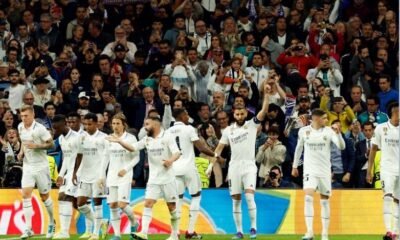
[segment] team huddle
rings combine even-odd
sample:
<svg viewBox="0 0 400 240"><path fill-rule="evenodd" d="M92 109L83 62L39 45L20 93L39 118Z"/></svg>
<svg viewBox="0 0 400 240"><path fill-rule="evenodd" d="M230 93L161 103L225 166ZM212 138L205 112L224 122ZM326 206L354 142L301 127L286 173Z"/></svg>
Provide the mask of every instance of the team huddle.
<svg viewBox="0 0 400 240"><path fill-rule="evenodd" d="M67 126L65 116L57 115L53 120L53 128L54 136L59 137L63 160L57 184L59 191L60 232L56 234L52 200L49 196L51 185L46 150L53 147L53 137L45 127L35 121L33 107L26 106L21 109L22 122L18 127L23 146L18 158L24 161L22 182L23 210L26 222L26 228L20 239L26 239L33 236L31 219L33 214L31 199L33 188L37 187L50 219L46 238L61 239L68 239L73 207L85 216L86 232L80 237L94 240L101 238L101 234L106 234L107 229L103 230L103 212L102 201L105 197L110 208L110 221L114 231L113 240L121 239L120 225L121 221L120 210L129 218L131 237L135 239L148 239L149 226L152 219L152 208L158 199L163 198L169 210L171 219L171 234L167 240L179 240L179 223L184 192L186 188L191 196L189 220L185 235L185 239L199 239L203 237L195 232L195 225L200 208L201 196L201 182L195 163L194 146L202 153L210 157L210 165L205 173L210 174L214 163L220 160L220 155L225 146L230 146L231 154L228 176L229 190L232 201L232 212L237 232L231 239L243 239L241 197L244 192L251 224L250 239L257 239L257 209L254 197L257 178L257 167L255 161L255 149L257 128L264 119L268 110L268 88L266 84L262 107L254 118L246 121L248 111L244 108L233 109L235 122L223 131L221 140L215 151L210 150L198 136L197 132L189 123L189 115L185 109L173 109L175 124L167 129L163 129L160 116L151 113L144 121L145 136L138 141L135 136L127 132L126 117L122 114L116 114L112 120L112 134L108 135L97 129L97 115L90 113L86 114L83 121L84 129L77 133ZM301 157L304 163L305 219L307 230L303 240L314 239L313 226L314 209L313 200L314 191L319 191L321 199L322 239L327 240L330 217L329 198L332 194L331 183L331 165L330 152L332 143L342 150L345 146L339 123L327 126L327 113L320 109L315 109L312 113L312 125L301 128L293 164L292 175L296 177L300 174L297 169ZM381 169L381 176L384 193L384 219L387 230L386 239L396 239L398 220L399 175L398 171L399 147L399 109L397 103L389 106L388 110L390 121L377 127L369 161L369 171L378 148L382 150ZM141 230L130 205L133 168L139 161L139 151L146 149L150 172L146 188L144 207L140 224ZM392 227L392 215L396 221ZM372 179L368 173L367 180Z"/></svg>

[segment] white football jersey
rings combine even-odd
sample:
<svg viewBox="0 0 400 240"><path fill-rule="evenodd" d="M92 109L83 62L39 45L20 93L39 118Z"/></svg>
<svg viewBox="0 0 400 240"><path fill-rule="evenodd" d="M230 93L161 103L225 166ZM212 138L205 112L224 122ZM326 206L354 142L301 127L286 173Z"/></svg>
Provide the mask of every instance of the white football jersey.
<svg viewBox="0 0 400 240"><path fill-rule="evenodd" d="M107 162L109 163L108 165L107 182L107 186L117 186L124 183L129 183L132 181L133 173L133 168L139 161L139 156L138 152L131 152L127 150L118 143L108 142L107 152L106 159L106 166L102 168L105 170L107 166ZM126 132L125 131L121 137L120 137L123 141L132 145L138 141L135 136ZM126 170L127 172L123 177L119 177L118 174L120 170Z"/></svg>
<svg viewBox="0 0 400 240"><path fill-rule="evenodd" d="M66 136L60 135L58 139L62 153L63 160L61 169L58 175L62 177L67 176L72 176L74 170L76 158L77 155L80 147L80 134L70 129Z"/></svg>
<svg viewBox="0 0 400 240"><path fill-rule="evenodd" d="M331 176L331 143L335 144L339 149L343 150L345 146L344 140L341 134L337 134L329 127L324 127L317 130L313 128L309 125L301 128L298 134L298 141L295 152L293 165L294 169L298 167L299 160L303 152L304 147L303 167L304 165L304 175L308 174L309 176L324 177Z"/></svg>
<svg viewBox="0 0 400 240"><path fill-rule="evenodd" d="M27 129L22 122L18 125L18 130L22 145L29 143L44 144L48 140L52 139L50 132L41 124L35 121L33 121L32 125ZM47 157L47 150L37 149L29 149L24 146L23 170L24 172L33 171L38 171L49 167L49 163Z"/></svg>
<svg viewBox="0 0 400 240"><path fill-rule="evenodd" d="M377 126L374 132L375 137L373 140L373 144L377 145L381 150L381 154L380 167L382 173L389 173L398 176L399 174L399 157L400 159L399 152L399 126L393 126L390 121L377 125Z"/></svg>
<svg viewBox="0 0 400 240"><path fill-rule="evenodd" d="M179 149L182 154L180 157L173 165L176 176L180 176L185 175L188 169L196 169L195 160L195 155L193 142L199 140L199 138L194 127L185 124L181 122L175 122L174 126L170 127L167 131L173 137L177 144Z"/></svg>
<svg viewBox="0 0 400 240"><path fill-rule="evenodd" d="M101 174L101 167L105 159L105 155L107 151L106 147L108 146L106 139L105 141L106 134L98 130L92 135L86 132L81 136L80 141L80 146L79 153L82 153L82 160L77 173L79 180L85 183L94 183L100 178Z"/></svg>
<svg viewBox="0 0 400 240"><path fill-rule="evenodd" d="M154 138L147 136L138 142L132 145L136 151L146 148L147 152L148 159L149 165L149 177L148 184L158 184L163 185L171 182L175 180L175 174L172 167L166 168L163 164L164 160L170 158L172 154L180 153L179 149L175 141L171 135L162 130L156 138Z"/></svg>
<svg viewBox="0 0 400 240"><path fill-rule="evenodd" d="M235 123L229 126L223 130L221 140L220 138L220 143L227 145L230 145L231 151L231 157L230 164L236 164L240 163L244 161L249 162L255 164L255 148L257 132L257 128L259 125L256 118L254 118L245 122L243 126L239 126Z"/></svg>

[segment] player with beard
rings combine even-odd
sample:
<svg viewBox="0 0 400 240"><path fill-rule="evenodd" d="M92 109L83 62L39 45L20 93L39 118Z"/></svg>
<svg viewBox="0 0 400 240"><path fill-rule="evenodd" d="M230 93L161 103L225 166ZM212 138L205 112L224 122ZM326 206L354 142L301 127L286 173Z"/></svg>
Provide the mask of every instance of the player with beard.
<svg viewBox="0 0 400 240"><path fill-rule="evenodd" d="M172 228L171 235L167 240L178 240L178 213L176 207L176 203L178 199L177 185L175 179L175 174L172 167L173 163L180 157L181 153L175 141L172 136L161 128L161 120L159 116L155 117L147 117L144 123L144 125L147 135L138 142L134 143L126 142L120 138L118 138L111 136L106 139L112 142L118 143L123 147L129 151L133 152L145 149L147 150L149 166L149 177L146 189L144 207L142 216L141 231L132 233L133 239L147 240L149 227L152 217L152 209L154 205L159 198L164 198L166 202L171 215L171 222Z"/></svg>
<svg viewBox="0 0 400 240"><path fill-rule="evenodd" d="M83 154L78 154L78 150L80 146L80 134L67 126L65 115L56 115L52 121L52 126L54 131L54 135L58 138L62 153L62 166L58 176L56 185L59 187L59 197L58 195L59 205L60 225L61 231L54 236L53 239L65 239L70 237L69 234L70 225L73 212L73 207L77 209L77 204L76 197L77 187L73 184L72 180L75 162L77 158L81 159Z"/></svg>
<svg viewBox="0 0 400 240"><path fill-rule="evenodd" d="M236 108L234 111L234 115L235 123L223 130L221 139L215 151L215 157L219 157L225 146L229 144L231 148L231 158L228 171L228 180L230 193L233 203L233 217L237 230L237 234L231 239L243 239L241 200L241 195L244 188L244 190L251 224L250 235L250 239L255 239L257 226L256 222L257 216L257 212L254 197L257 178L257 167L255 161L255 148L257 132L257 128L264 119L268 111L269 100L269 93L271 92L271 88L268 84L264 84L264 96L262 108L256 116L256 117L250 120L246 121L247 111L245 108Z"/></svg>

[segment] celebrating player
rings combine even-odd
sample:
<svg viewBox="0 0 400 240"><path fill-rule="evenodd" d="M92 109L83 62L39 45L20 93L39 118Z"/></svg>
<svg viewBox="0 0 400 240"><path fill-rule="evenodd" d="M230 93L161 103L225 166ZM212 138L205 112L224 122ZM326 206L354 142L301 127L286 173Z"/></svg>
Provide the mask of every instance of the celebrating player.
<svg viewBox="0 0 400 240"><path fill-rule="evenodd" d="M109 142L108 150L105 161L102 167L102 172L103 178L100 179L100 184L103 185L107 167L108 167L107 182L106 184L109 190L108 193L107 200L110 207L111 217L111 223L114 229L114 236L111 240L121 240L120 229L121 220L118 210L119 207L127 216L131 225L131 232L136 232L138 224L135 220L132 208L129 206L131 189L131 185L133 174L133 167L138 163L139 159L138 154L128 151L119 144L113 142ZM136 137L126 132L127 125L125 116L121 113L118 113L112 119L112 126L113 132L112 137L120 139L125 142L132 144L137 142Z"/></svg>
<svg viewBox="0 0 400 240"><path fill-rule="evenodd" d="M331 194L331 143L335 144L342 151L345 147L345 143L339 127L335 124L330 127L326 127L328 120L326 112L321 109L314 109L312 112L312 121L311 125L303 127L299 130L298 141L295 152L292 171L292 175L297 178L299 174L297 168L304 148L304 165L303 187L305 194L305 199L304 210L307 232L302 239L307 240L313 239L313 219L314 215L313 198L314 193L317 189L320 194L322 229L322 240L328 240L328 233L330 218L330 213L329 198Z"/></svg>
<svg viewBox="0 0 400 240"><path fill-rule="evenodd" d="M78 209L86 218L94 223L94 229L89 239L94 240L99 239L99 233L102 221L103 214L102 203L102 198L104 198L105 193L105 189L100 187L98 183L101 173L101 168L95 166L100 166L104 160L105 156L107 143L105 139L106 134L98 130L97 125L97 114L89 113L84 116L84 127L86 132L81 136L79 153L83 155L81 159L77 158L74 169L73 180L74 184L77 184L77 179L79 179L77 194ZM87 203L88 198L93 198L95 209L94 214L91 208ZM92 229L86 229L86 232L90 231ZM102 234L106 234L104 231Z"/></svg>
<svg viewBox="0 0 400 240"><path fill-rule="evenodd" d="M23 172L21 186L22 186L23 206L23 211L25 218L26 228L20 239L26 239L33 236L32 225L32 217L33 213L32 202L32 193L36 184L42 200L47 210L49 217L49 224L46 238L52 238L55 231L55 225L53 213L53 202L49 195L49 191L51 190L51 184L49 166L46 150L54 147L53 139L51 135L44 126L38 123L34 119L34 110L32 106L23 106L20 111L21 120L22 120L18 127L18 131L21 139L22 145L21 151L18 155L18 159L23 159Z"/></svg>
<svg viewBox="0 0 400 240"><path fill-rule="evenodd" d="M215 151L215 157L219 157L225 146L230 144L232 153L228 173L229 188L233 203L233 217L237 230L237 234L231 239L243 239L241 200L242 187L244 190L251 224L250 235L251 240L256 238L257 218L257 211L254 197L257 178L257 167L255 161L255 148L257 132L257 128L262 120L263 121L268 110L270 86L265 83L264 90L264 98L262 108L255 118L246 122L247 112L246 108L238 108L234 109L234 115L235 123L223 130L221 139Z"/></svg>
<svg viewBox="0 0 400 240"><path fill-rule="evenodd" d="M178 196L174 173L172 165L179 157L181 153L176 143L170 134L166 133L161 127L161 119L158 117L147 117L144 124L145 128L147 132L147 136L132 145L114 136L107 138L110 141L119 143L126 149L130 151L139 151L145 148L147 149L149 166L150 173L146 189L144 208L142 217L141 232L132 233L133 238L141 240L147 240L148 229L152 218L152 208L153 206L159 198L163 197L167 203L167 205L171 215L171 221L172 229L170 237L166 240L178 240L178 214L176 208L176 203Z"/></svg>
<svg viewBox="0 0 400 240"><path fill-rule="evenodd" d="M69 232L71 219L73 212L73 207L77 208L76 201L76 196L77 186L74 185L72 181L74 166L77 158L81 159L83 154L78 154L78 150L80 147L80 135L67 126L65 116L61 115L56 115L52 121L52 125L55 136L59 136L58 140L62 151L62 158L63 156L62 166L57 179L57 185L59 187L59 210L61 231L54 236L53 239L62 239L69 238Z"/></svg>
<svg viewBox="0 0 400 240"><path fill-rule="evenodd" d="M383 239L386 240L397 239L398 230L399 204L400 191L399 178L399 104L395 102L389 104L387 111L389 117L389 121L378 125L377 126L374 132L375 136L370 152L368 161L367 182L371 184L372 182L372 178L371 173L376 153L378 149L381 149L380 172L380 177L384 194L383 201L383 214L385 227L387 232ZM392 217L394 218L393 228L392 226ZM394 203L394 209L393 206L393 201Z"/></svg>
<svg viewBox="0 0 400 240"><path fill-rule="evenodd" d="M214 157L214 152L206 147L200 140L194 128L189 125L189 114L185 109L179 108L173 110L173 116L176 121L173 126L166 131L171 134L175 140L182 154L176 162L174 162L173 166L176 177L179 197L177 204L177 210L180 218L181 210L181 206L185 189L188 188L189 193L192 197L190 206L189 223L185 238L188 239L201 239L201 236L196 233L194 229L200 208L201 191L202 185L200 179L200 177L195 164L195 155L193 145L201 152L207 155Z"/></svg>

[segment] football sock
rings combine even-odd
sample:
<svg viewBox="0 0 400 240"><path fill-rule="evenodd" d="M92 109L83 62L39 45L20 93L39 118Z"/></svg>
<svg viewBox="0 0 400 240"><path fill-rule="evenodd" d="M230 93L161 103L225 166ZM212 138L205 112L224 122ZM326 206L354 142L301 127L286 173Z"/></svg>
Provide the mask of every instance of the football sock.
<svg viewBox="0 0 400 240"><path fill-rule="evenodd" d="M93 211L90 206L91 205L86 204L85 205L79 206L78 209L85 217L86 232L89 233L93 232L92 231L94 219L94 215Z"/></svg>
<svg viewBox="0 0 400 240"><path fill-rule="evenodd" d="M117 208L111 208L111 224L114 230L114 235L116 236L120 236L120 227L121 219L119 213L119 209Z"/></svg>
<svg viewBox="0 0 400 240"><path fill-rule="evenodd" d="M233 216L237 231L242 233L243 232L242 225L242 213L241 204L241 200L233 200Z"/></svg>
<svg viewBox="0 0 400 240"><path fill-rule="evenodd" d="M27 199L23 199L23 212L25 217L26 227L26 228L31 230L32 228L32 218L33 212L31 198L25 198Z"/></svg>
<svg viewBox="0 0 400 240"><path fill-rule="evenodd" d="M304 213L305 217L306 226L308 235L312 235L313 233L313 221L314 213L313 200L313 196L305 195Z"/></svg>
<svg viewBox="0 0 400 240"><path fill-rule="evenodd" d="M246 200L248 208L248 212L250 217L251 227L252 228L256 229L257 227L257 211L256 204L254 198L254 194L250 193L245 193Z"/></svg>
<svg viewBox="0 0 400 240"><path fill-rule="evenodd" d="M389 196L384 196L383 201L383 212L384 224L387 232L391 232L392 216L392 210L393 198Z"/></svg>
<svg viewBox="0 0 400 240"><path fill-rule="evenodd" d="M330 219L330 204L328 199L321 199L320 202L321 206L321 210L322 228L322 235L328 235Z"/></svg>
<svg viewBox="0 0 400 240"><path fill-rule="evenodd" d="M193 233L195 228L195 226L199 212L200 208L200 205L201 197L199 196L195 197L192 197L190 207L189 218L188 233Z"/></svg>
<svg viewBox="0 0 400 240"><path fill-rule="evenodd" d="M179 225L178 227L179 220L178 222L179 218L178 213L176 209L174 209L174 210L170 212L171 216L171 228L172 226L171 236L176 236L178 235Z"/></svg>
<svg viewBox="0 0 400 240"><path fill-rule="evenodd" d="M122 210L127 216L130 222L131 226L134 226L136 223L134 214L132 209L131 206L127 205L128 206L125 206Z"/></svg>
<svg viewBox="0 0 400 240"><path fill-rule="evenodd" d="M49 217L49 223L50 225L54 224L53 206L53 202L51 198L50 199L50 195L46 201L44 201L44 204L48 213Z"/></svg>
<svg viewBox="0 0 400 240"><path fill-rule="evenodd" d="M141 232L145 234L147 234L148 233L149 225L151 221L152 217L152 208L147 208L145 207L143 211L142 220L142 228Z"/></svg>
<svg viewBox="0 0 400 240"><path fill-rule="evenodd" d="M98 205L94 207L95 209L94 215L95 215L94 227L94 231L93 233L97 235L99 234L102 220L103 216L103 210L102 205Z"/></svg>

